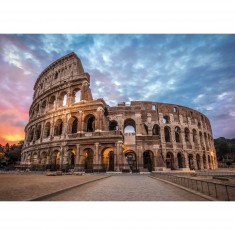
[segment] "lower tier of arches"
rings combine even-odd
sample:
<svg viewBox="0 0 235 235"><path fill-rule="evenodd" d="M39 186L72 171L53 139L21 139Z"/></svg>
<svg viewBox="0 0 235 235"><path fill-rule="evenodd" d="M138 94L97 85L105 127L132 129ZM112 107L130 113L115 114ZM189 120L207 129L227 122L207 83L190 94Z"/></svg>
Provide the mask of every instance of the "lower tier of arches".
<svg viewBox="0 0 235 235"><path fill-rule="evenodd" d="M54 148L36 150L24 151L22 155L21 163L21 167L30 168L37 170L70 170L90 172L124 171L129 172L129 171L136 172L148 172L160 170L192 170L217 169L217 161L214 152L208 152L202 151L194 152L190 151L190 152L179 150L170 150L158 148L152 149L148 149L138 146L128 148L121 143L111 144L106 146L95 143L94 145L88 146L79 145L74 146L52 147Z"/></svg>

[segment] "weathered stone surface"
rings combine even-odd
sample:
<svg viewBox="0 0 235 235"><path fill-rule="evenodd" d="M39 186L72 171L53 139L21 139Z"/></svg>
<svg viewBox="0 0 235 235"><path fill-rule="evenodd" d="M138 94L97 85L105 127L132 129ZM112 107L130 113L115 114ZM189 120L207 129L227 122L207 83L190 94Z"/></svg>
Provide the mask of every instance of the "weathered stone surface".
<svg viewBox="0 0 235 235"><path fill-rule="evenodd" d="M40 75L35 83L33 101L29 111L30 117L29 122L25 128L26 135L22 154L21 165L30 168L58 170L72 170L84 172L124 171L128 169L142 172L163 169L177 170L213 169L217 168L217 164L214 145L210 123L207 117L201 113L192 109L178 105L155 102L136 101L118 104L114 107L108 106L102 98L94 100L89 86L90 82L90 75L84 72L80 59L73 52L50 64Z"/></svg>

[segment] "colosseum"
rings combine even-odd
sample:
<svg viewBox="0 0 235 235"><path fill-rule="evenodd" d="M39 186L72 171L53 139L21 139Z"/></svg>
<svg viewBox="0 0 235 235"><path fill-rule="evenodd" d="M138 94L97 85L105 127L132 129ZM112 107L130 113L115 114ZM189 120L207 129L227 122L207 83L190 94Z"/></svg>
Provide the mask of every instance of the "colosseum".
<svg viewBox="0 0 235 235"><path fill-rule="evenodd" d="M169 171L177 170L183 171L213 169L217 168L217 163L210 122L206 116L197 111L180 105L145 101L123 102L114 107L109 107L103 98L93 100L90 86L90 76L84 70L80 60L75 53L70 53L49 65L40 75L37 79L34 88L33 102L29 111L29 122L25 128L25 139L22 152L21 165L32 169L51 170L65 170L87 172L136 172Z"/></svg>

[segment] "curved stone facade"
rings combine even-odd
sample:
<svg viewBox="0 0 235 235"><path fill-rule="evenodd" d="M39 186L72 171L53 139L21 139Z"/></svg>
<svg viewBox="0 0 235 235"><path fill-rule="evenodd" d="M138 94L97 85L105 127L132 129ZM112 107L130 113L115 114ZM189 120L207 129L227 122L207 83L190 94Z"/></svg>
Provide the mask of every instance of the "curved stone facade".
<svg viewBox="0 0 235 235"><path fill-rule="evenodd" d="M217 163L211 127L208 118L201 113L192 109L178 105L155 102L135 101L128 103L122 103L115 107L108 106L103 99L93 100L90 88L90 75L84 72L81 62L75 53L70 53L51 64L42 72L35 83L33 101L29 113L29 122L25 128L26 135L22 155L21 164L32 168L57 170L70 169L89 172L116 171L131 171L136 172L140 171L169 170L182 170L213 169L217 168Z"/></svg>

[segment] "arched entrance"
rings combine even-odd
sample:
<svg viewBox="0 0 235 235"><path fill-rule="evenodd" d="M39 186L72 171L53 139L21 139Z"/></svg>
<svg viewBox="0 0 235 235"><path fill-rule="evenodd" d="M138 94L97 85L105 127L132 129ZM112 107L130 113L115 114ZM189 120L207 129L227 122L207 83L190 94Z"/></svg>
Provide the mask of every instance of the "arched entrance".
<svg viewBox="0 0 235 235"><path fill-rule="evenodd" d="M207 162L206 157L207 156L203 155L203 163L204 169L207 169Z"/></svg>
<svg viewBox="0 0 235 235"><path fill-rule="evenodd" d="M84 168L85 172L91 172L89 173L93 172L93 158L94 154L92 149L88 148L83 150L83 155L85 159L83 160L85 160L84 163Z"/></svg>
<svg viewBox="0 0 235 235"><path fill-rule="evenodd" d="M166 156L166 168L171 168L169 169L174 170L175 169L174 166L174 155L170 152L168 152Z"/></svg>
<svg viewBox="0 0 235 235"><path fill-rule="evenodd" d="M71 149L73 150L69 150L68 155L68 168L70 169L74 169L75 163L75 150Z"/></svg>
<svg viewBox="0 0 235 235"><path fill-rule="evenodd" d="M51 166L51 170L54 171L59 170L60 168L60 152L57 150L55 150L52 155Z"/></svg>
<svg viewBox="0 0 235 235"><path fill-rule="evenodd" d="M129 151L125 153L125 157L127 161L131 171L137 171L137 164L136 155L134 151Z"/></svg>
<svg viewBox="0 0 235 235"><path fill-rule="evenodd" d="M193 155L191 154L189 154L188 157L189 166L190 170L195 170L194 163Z"/></svg>
<svg viewBox="0 0 235 235"><path fill-rule="evenodd" d="M200 155L198 154L196 155L197 169L200 170L201 170L201 164Z"/></svg>
<svg viewBox="0 0 235 235"><path fill-rule="evenodd" d="M112 148L106 148L103 150L102 157L102 169L105 171L114 171L114 152Z"/></svg>
<svg viewBox="0 0 235 235"><path fill-rule="evenodd" d="M178 166L180 168L185 168L185 160L181 153L179 153L177 154Z"/></svg>
<svg viewBox="0 0 235 235"><path fill-rule="evenodd" d="M150 173L153 169L153 159L154 161L153 156L154 156L152 152L149 150L145 151L144 150L143 157L143 167L147 169L148 169L148 170Z"/></svg>

